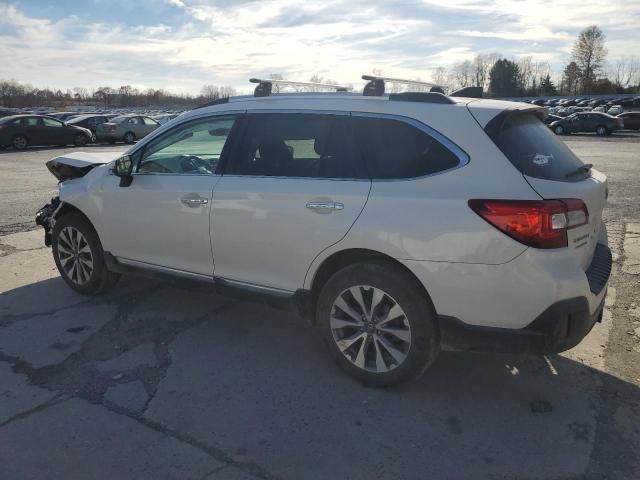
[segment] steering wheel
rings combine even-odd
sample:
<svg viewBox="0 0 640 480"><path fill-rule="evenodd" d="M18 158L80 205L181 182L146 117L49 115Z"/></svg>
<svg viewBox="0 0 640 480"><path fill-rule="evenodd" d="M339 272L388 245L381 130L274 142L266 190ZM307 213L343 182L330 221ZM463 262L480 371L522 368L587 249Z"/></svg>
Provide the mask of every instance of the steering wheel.
<svg viewBox="0 0 640 480"><path fill-rule="evenodd" d="M183 172L195 172L203 174L212 174L210 167L206 160L201 158L196 155L180 155L180 167Z"/></svg>

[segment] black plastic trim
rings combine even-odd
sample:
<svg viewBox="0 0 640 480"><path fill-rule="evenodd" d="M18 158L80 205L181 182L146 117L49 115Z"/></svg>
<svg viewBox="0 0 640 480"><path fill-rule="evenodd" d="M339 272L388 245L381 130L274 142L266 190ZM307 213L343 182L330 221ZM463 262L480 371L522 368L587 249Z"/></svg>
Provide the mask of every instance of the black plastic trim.
<svg viewBox="0 0 640 480"><path fill-rule="evenodd" d="M524 329L510 329L469 325L454 317L439 315L440 333L443 349L457 351L515 353L534 353L541 354L562 352L576 346L591 330L596 321L601 321L604 304L604 299L593 315L589 315L589 305L586 297L578 297L554 303Z"/></svg>
<svg viewBox="0 0 640 480"><path fill-rule="evenodd" d="M199 106L194 108L193 110L194 110L211 106L219 105L229 103L229 97L224 97L217 99Z"/></svg>
<svg viewBox="0 0 640 480"><path fill-rule="evenodd" d="M611 250L608 246L598 243L595 249L592 261L585 273L590 287L590 291L596 295L600 294L600 293L608 281L611 273L613 263Z"/></svg>
<svg viewBox="0 0 640 480"><path fill-rule="evenodd" d="M423 103L446 104L455 104L456 102L442 93L434 92L402 92L404 93L389 94L389 101L397 101L416 102Z"/></svg>

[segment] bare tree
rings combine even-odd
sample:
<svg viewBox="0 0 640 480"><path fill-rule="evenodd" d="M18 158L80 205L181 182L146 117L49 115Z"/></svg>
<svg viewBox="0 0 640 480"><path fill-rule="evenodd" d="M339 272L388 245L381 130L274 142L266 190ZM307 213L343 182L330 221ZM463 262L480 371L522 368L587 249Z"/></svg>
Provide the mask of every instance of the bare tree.
<svg viewBox="0 0 640 480"><path fill-rule="evenodd" d="M468 60L455 64L452 69L452 76L454 85L456 89L467 87L472 85L474 81L474 74L473 69L472 62Z"/></svg>
<svg viewBox="0 0 640 480"><path fill-rule="evenodd" d="M580 68L582 75L582 83L583 93L589 93L592 89L594 83L603 66L607 54L607 50L605 46L605 34L598 26L594 25L586 28L581 31L578 38L575 43L572 52L572 58Z"/></svg>
<svg viewBox="0 0 640 480"><path fill-rule="evenodd" d="M207 84L202 86L200 93L203 98L208 101L213 101L221 97L219 87L209 84Z"/></svg>
<svg viewBox="0 0 640 480"><path fill-rule="evenodd" d="M477 54L473 61L473 73L475 86L481 87L486 90L489 82L489 73L492 67L500 57L500 55L496 53L486 55L481 54Z"/></svg>
<svg viewBox="0 0 640 480"><path fill-rule="evenodd" d="M626 88L640 83L640 59L634 56L628 57L623 56L616 59L615 68L612 73L612 76L617 87L622 88Z"/></svg>

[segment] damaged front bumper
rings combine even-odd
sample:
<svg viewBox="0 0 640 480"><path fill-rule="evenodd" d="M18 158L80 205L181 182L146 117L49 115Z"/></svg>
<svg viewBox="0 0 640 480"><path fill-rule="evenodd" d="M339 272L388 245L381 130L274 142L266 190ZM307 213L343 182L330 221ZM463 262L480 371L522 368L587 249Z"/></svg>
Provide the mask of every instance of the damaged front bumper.
<svg viewBox="0 0 640 480"><path fill-rule="evenodd" d="M45 231L45 237L44 242L46 246L51 246L52 233L55 223L55 218L57 214L62 206L62 202L58 196L51 199L51 203L44 205L37 213L35 219L35 223L43 227Z"/></svg>

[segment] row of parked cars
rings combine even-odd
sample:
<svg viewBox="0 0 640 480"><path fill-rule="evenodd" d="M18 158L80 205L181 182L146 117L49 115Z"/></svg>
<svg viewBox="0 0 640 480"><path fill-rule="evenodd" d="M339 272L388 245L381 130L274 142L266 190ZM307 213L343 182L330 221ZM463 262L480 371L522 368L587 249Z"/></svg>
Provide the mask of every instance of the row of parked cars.
<svg viewBox="0 0 640 480"><path fill-rule="evenodd" d="M529 101L531 103L539 106L552 107L570 107L574 106L583 107L594 109L601 106L607 109L615 105L625 109L640 108L640 96L634 97L621 97L599 98L595 99L589 98L583 98L569 99L565 98L561 99L548 99L540 98Z"/></svg>
<svg viewBox="0 0 640 480"><path fill-rule="evenodd" d="M12 147L17 150L25 149L30 146L65 145L73 144L79 147L91 142L108 142L113 143L121 141L130 144L146 136L161 125L176 117L178 114L165 114L154 117L137 114L130 114L120 115L104 113L97 113L79 114L71 112L61 112L48 115L26 114L6 116L0 119L0 147Z"/></svg>
<svg viewBox="0 0 640 480"><path fill-rule="evenodd" d="M591 110L577 111L565 117L550 113L545 119L545 123L558 135L580 132L594 132L600 136L608 135L619 130L640 130L640 111L634 111L624 112L614 116L601 111Z"/></svg>

